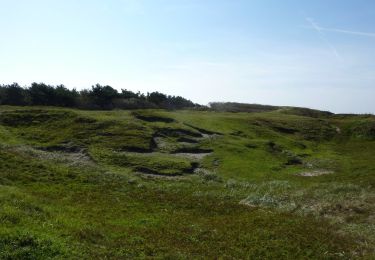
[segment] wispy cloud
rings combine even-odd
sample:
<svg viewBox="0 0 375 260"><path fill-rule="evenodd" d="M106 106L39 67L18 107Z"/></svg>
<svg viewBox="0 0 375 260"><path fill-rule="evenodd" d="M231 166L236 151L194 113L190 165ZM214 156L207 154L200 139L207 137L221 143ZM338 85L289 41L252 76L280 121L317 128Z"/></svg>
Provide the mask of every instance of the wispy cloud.
<svg viewBox="0 0 375 260"><path fill-rule="evenodd" d="M371 37L375 37L375 33L364 32L358 31L353 31L340 29L330 28L318 27L320 26L316 27L318 28L313 27L315 28L313 29L317 29L322 32L323 31L330 32L341 33L355 35L360 36Z"/></svg>
<svg viewBox="0 0 375 260"><path fill-rule="evenodd" d="M330 43L330 42L325 36L323 32L325 31L324 28L320 27L312 18L308 18L307 16L306 21L311 25L314 30L316 30L320 37L330 49L332 53L336 56L337 59L341 59L341 57L337 50L334 46L334 45Z"/></svg>
<svg viewBox="0 0 375 260"><path fill-rule="evenodd" d="M313 29L314 29L320 34L322 34L322 31L320 26L316 23L315 22L312 18L308 18L307 16L306 21L310 23Z"/></svg>
<svg viewBox="0 0 375 260"><path fill-rule="evenodd" d="M370 37L374 37L375 39L375 33L371 32L367 32L348 30L344 29L332 28L322 27L317 24L314 20L314 19L307 17L306 20L311 26L307 26L303 28L306 28L313 29L317 31L321 34L324 32L330 32L346 34L354 35L359 36Z"/></svg>

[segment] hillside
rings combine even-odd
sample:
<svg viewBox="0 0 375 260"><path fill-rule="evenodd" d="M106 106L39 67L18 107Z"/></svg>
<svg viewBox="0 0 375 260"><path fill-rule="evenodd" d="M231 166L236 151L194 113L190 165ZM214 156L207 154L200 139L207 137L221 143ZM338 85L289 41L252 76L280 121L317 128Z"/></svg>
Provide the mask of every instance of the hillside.
<svg viewBox="0 0 375 260"><path fill-rule="evenodd" d="M65 108L0 106L0 259L42 259L46 258L103 259L165 258L170 259L214 258L233 259L326 259L366 257L375 258L375 117L370 115L337 115L319 111L285 107L260 112L244 113L181 110L170 111L155 109L139 110L88 111Z"/></svg>

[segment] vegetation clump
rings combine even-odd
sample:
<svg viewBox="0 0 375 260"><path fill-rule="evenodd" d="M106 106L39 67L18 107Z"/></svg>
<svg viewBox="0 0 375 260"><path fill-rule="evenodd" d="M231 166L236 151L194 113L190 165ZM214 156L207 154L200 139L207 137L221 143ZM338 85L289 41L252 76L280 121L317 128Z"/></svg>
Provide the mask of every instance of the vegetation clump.
<svg viewBox="0 0 375 260"><path fill-rule="evenodd" d="M67 256L61 248L59 244L54 244L51 240L39 238L33 235L29 234L23 234L21 233L16 235L8 234L0 234L0 247L1 251L0 256L4 259L47 259L47 258L51 259L59 257Z"/></svg>

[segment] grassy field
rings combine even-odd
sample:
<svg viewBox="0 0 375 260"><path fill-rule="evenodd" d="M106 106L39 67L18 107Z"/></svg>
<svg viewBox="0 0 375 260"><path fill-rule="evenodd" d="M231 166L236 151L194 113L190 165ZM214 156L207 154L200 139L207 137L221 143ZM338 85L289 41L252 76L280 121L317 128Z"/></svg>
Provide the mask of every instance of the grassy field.
<svg viewBox="0 0 375 260"><path fill-rule="evenodd" d="M303 110L285 108L264 113L227 113L223 112L147 110L139 111L88 111L54 108L1 106L0 114L0 259L137 259L141 258L190 259L332 259L375 258L375 117L367 115L349 115L305 114Z"/></svg>

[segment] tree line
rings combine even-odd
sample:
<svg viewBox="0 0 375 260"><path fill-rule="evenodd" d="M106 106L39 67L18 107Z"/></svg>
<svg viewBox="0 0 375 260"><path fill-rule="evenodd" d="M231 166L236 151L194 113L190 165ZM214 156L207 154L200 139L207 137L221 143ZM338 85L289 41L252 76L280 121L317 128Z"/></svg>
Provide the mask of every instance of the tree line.
<svg viewBox="0 0 375 260"><path fill-rule="evenodd" d="M156 108L171 109L194 108L200 108L202 106L180 96L173 96L164 94L157 91L145 94L138 92L136 93L126 89L121 89L121 93L110 86L97 84L88 89L78 91L75 89L70 89L62 85L53 86L42 83L33 83L29 86L23 87L16 83L8 85L0 85L0 105L11 105L24 106L28 105L35 106L51 106L68 107L86 109L99 109L103 110L120 109L137 109Z"/></svg>

